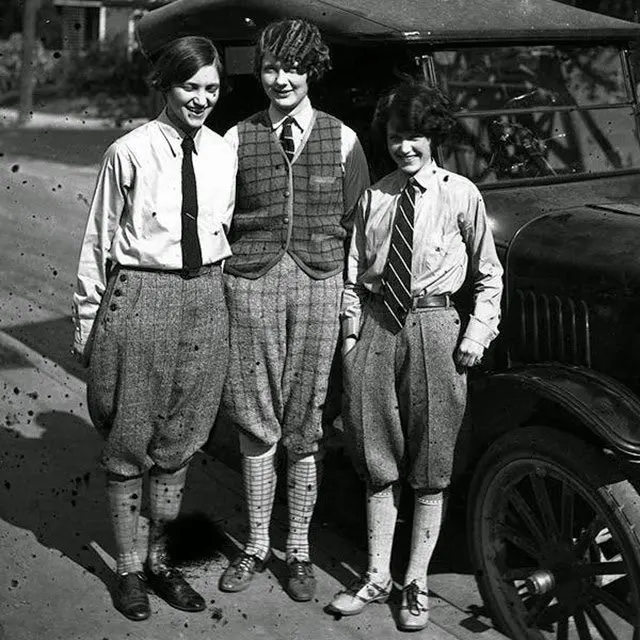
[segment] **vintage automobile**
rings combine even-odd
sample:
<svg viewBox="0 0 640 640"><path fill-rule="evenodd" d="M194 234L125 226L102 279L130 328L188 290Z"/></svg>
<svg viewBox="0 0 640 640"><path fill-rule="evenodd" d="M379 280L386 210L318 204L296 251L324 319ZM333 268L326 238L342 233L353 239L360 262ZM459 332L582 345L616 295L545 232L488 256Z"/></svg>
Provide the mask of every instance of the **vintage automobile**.
<svg viewBox="0 0 640 640"><path fill-rule="evenodd" d="M300 16L317 22L332 44L334 68L327 81L315 87L314 101L358 129L376 175L386 169L370 139L368 125L377 95L404 75L419 77L444 89L456 104L459 130L454 143L437 151L439 164L473 179L482 190L505 271L506 287L501 334L484 369L470 381L473 440L467 454L468 469L474 474L468 499L468 536L480 591L499 628L516 640L567 639L640 640L640 189L640 114L633 47L640 36L640 25L587 12L550 0L330 0L177 0L147 14L138 25L141 47L151 57L173 36L194 33L208 34L221 46L231 87L216 117L221 128L260 107L263 99L251 72L251 41L260 25L281 16Z"/></svg>

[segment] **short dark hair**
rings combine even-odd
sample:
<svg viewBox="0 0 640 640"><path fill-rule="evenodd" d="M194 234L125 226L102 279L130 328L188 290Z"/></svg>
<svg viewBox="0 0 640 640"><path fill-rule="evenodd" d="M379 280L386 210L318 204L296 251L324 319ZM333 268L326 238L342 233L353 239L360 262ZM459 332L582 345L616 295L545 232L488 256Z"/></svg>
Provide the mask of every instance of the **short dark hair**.
<svg viewBox="0 0 640 640"><path fill-rule="evenodd" d="M433 147L439 145L452 131L456 125L451 102L447 96L438 88L417 80L406 80L394 87L378 100L372 122L372 131L375 137L382 141L386 140L386 131L388 122L392 119L396 119L399 123L402 130L421 134L430 139Z"/></svg>
<svg viewBox="0 0 640 640"><path fill-rule="evenodd" d="M301 19L293 18L273 22L264 27L260 33L255 47L254 70L256 77L260 77L263 58L267 54L271 55L282 64L285 69L295 68L301 73L307 73L309 81L319 80L331 67L329 46L323 41L320 31L316 25Z"/></svg>
<svg viewBox="0 0 640 640"><path fill-rule="evenodd" d="M221 59L215 46L208 38L197 36L185 36L174 40L164 47L154 61L149 80L152 87L164 93L173 86L187 80L197 73L203 66L214 65L221 76L223 71Z"/></svg>

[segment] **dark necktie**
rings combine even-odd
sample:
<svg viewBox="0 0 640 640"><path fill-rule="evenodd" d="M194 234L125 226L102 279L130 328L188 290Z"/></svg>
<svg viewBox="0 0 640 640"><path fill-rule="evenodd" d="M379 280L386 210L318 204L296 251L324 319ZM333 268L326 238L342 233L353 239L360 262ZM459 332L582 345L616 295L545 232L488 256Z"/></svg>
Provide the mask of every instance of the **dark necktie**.
<svg viewBox="0 0 640 640"><path fill-rule="evenodd" d="M295 149L292 129L292 125L296 120L292 117L287 117L284 122L280 136L281 145L290 163L294 157Z"/></svg>
<svg viewBox="0 0 640 640"><path fill-rule="evenodd" d="M411 285L411 274L415 201L415 181L411 178L401 193L398 204L393 225L389 253L382 281L382 288L383 302L387 310L393 331L395 334L403 327L412 302Z"/></svg>
<svg viewBox="0 0 640 640"><path fill-rule="evenodd" d="M202 266L202 258L197 226L198 206L195 175L193 165L192 155L194 148L194 140L189 136L185 136L182 142L183 157L182 164L182 207L181 211L182 227L181 244L183 269L189 270L196 269Z"/></svg>

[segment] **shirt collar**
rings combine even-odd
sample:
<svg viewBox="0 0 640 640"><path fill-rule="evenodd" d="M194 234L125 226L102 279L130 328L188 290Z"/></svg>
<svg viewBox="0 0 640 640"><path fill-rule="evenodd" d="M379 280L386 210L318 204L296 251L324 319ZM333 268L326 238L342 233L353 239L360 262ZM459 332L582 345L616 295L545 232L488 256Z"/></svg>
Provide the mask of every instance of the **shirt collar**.
<svg viewBox="0 0 640 640"><path fill-rule="evenodd" d="M181 147L183 139L186 137L186 133L176 127L170 119L165 108L155 120L159 125L160 130L170 147L174 157L181 155L182 151ZM201 142L202 132L202 127L193 135L194 143L194 153L198 153Z"/></svg>
<svg viewBox="0 0 640 640"><path fill-rule="evenodd" d="M424 192L440 170L436 163L432 158L431 161L419 170L413 177L420 190Z"/></svg>
<svg viewBox="0 0 640 640"><path fill-rule="evenodd" d="M288 113L284 113L272 104L269 106L268 113L274 131L278 130L282 125L284 121L287 117L293 117L298 127L304 132L309 126L313 118L313 108L307 95L294 110Z"/></svg>

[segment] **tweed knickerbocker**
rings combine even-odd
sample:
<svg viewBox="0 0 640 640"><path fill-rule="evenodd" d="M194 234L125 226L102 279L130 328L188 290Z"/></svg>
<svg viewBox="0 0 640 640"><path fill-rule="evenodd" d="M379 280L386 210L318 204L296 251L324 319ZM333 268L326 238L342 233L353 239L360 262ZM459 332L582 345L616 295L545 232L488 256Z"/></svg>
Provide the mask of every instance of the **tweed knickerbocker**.
<svg viewBox="0 0 640 640"><path fill-rule="evenodd" d="M368 484L374 487L382 487L404 477L414 489L442 490L450 484L454 454L461 439L466 402L466 374L456 368L453 356L461 334L460 317L455 307L417 309L410 311L403 329L395 335L385 328L384 310L380 301L374 299L367 303L359 340L344 360L345 401L344 406L345 431L355 467Z"/></svg>
<svg viewBox="0 0 640 640"><path fill-rule="evenodd" d="M323 419L332 363L335 357L339 330L338 307L342 284L342 274L316 280L308 276L286 253L279 262L263 276L255 280L225 274L225 289L229 308L231 352L228 377L224 389L221 414L242 432L266 445L272 445L280 440L294 454L314 453L323 434Z"/></svg>
<svg viewBox="0 0 640 640"><path fill-rule="evenodd" d="M117 267L111 275L96 319L88 381L88 402L90 415L96 427L106 438L102 461L104 469L122 476L137 475L155 465L166 470L174 470L184 465L207 440L218 408L228 361L228 316L224 299L220 265L214 265L210 273L193 279L184 279L178 274L159 271L142 271Z"/></svg>

